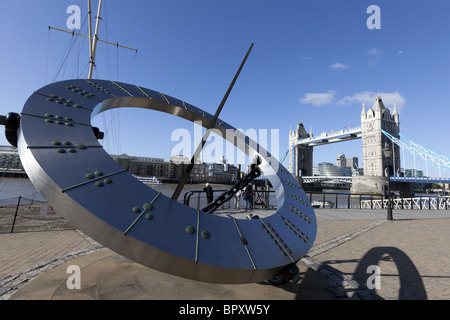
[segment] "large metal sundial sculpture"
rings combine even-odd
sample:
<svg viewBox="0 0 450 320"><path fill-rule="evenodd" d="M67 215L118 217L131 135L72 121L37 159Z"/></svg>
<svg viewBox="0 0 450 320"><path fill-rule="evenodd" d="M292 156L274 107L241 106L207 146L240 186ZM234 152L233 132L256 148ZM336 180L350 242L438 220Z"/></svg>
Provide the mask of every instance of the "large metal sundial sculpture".
<svg viewBox="0 0 450 320"><path fill-rule="evenodd" d="M17 135L17 146L21 161L31 181L39 193L65 217L86 234L105 246L130 259L151 268L186 278L215 283L246 283L263 281L273 278L300 260L313 245L317 230L315 214L306 195L292 175L260 146L229 124L219 119L215 122L212 115L185 102L164 94L135 85L105 80L80 79L56 82L39 89L29 97L17 119L10 116L6 121L9 137ZM139 181L117 164L101 146L91 124L93 117L107 110L132 107L160 111L192 121L201 121L204 127L219 130L228 141L243 151L250 159L257 155L261 161L260 168L276 190L277 212L267 217L249 220L237 219L209 213L186 206L158 192Z"/></svg>

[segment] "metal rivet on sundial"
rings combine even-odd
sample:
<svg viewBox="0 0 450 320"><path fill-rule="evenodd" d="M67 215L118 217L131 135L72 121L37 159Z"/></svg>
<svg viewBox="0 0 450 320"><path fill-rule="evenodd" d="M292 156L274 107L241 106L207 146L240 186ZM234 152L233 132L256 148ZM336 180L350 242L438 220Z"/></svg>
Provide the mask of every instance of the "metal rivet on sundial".
<svg viewBox="0 0 450 320"><path fill-rule="evenodd" d="M76 149L72 148L69 148L67 151L70 153L76 153Z"/></svg>
<svg viewBox="0 0 450 320"><path fill-rule="evenodd" d="M52 145L56 146L60 146L61 144L61 142L59 141L52 141Z"/></svg>
<svg viewBox="0 0 450 320"><path fill-rule="evenodd" d="M85 175L85 178L90 179L94 179L95 177L95 175L91 173L89 173Z"/></svg>
<svg viewBox="0 0 450 320"><path fill-rule="evenodd" d="M51 115L53 114L47 113L46 112L45 117L52 118L55 116Z"/></svg>
<svg viewBox="0 0 450 320"><path fill-rule="evenodd" d="M101 171L96 171L94 172L95 176L99 176L97 177L103 176L103 172Z"/></svg>
<svg viewBox="0 0 450 320"><path fill-rule="evenodd" d="M152 220L153 219L153 215L151 213L147 213L145 216L146 219L148 220Z"/></svg>
<svg viewBox="0 0 450 320"><path fill-rule="evenodd" d="M58 96L51 94L50 97L53 98L58 98Z"/></svg>
<svg viewBox="0 0 450 320"><path fill-rule="evenodd" d="M147 211L151 211L155 208L154 207L152 203L145 203L143 206L143 208Z"/></svg>
<svg viewBox="0 0 450 320"><path fill-rule="evenodd" d="M56 121L55 123L59 125L63 125L65 123L62 121Z"/></svg>
<svg viewBox="0 0 450 320"><path fill-rule="evenodd" d="M105 178L103 182L106 184L111 184L112 182L113 181L109 178L106 178L106 180Z"/></svg>
<svg viewBox="0 0 450 320"><path fill-rule="evenodd" d="M53 123L54 121L50 119L46 119L45 122L48 123Z"/></svg>
<svg viewBox="0 0 450 320"><path fill-rule="evenodd" d="M87 146L83 144L77 144L75 145L78 149L83 150L87 149Z"/></svg>
<svg viewBox="0 0 450 320"><path fill-rule="evenodd" d="M65 125L71 127L73 126L73 124L68 122L66 122Z"/></svg>
<svg viewBox="0 0 450 320"><path fill-rule="evenodd" d="M101 181L97 181L95 184L96 187L103 187L104 185L105 184Z"/></svg>
<svg viewBox="0 0 450 320"><path fill-rule="evenodd" d="M63 141L63 145L68 146L72 145L72 143L68 141Z"/></svg>
<svg viewBox="0 0 450 320"><path fill-rule="evenodd" d="M52 102L56 101L52 98L47 98L48 101Z"/></svg>
<svg viewBox="0 0 450 320"><path fill-rule="evenodd" d="M202 230L201 234L204 239L209 239L210 237L210 233L206 230Z"/></svg>
<svg viewBox="0 0 450 320"><path fill-rule="evenodd" d="M74 107L77 108L82 108L82 106L78 104L74 104Z"/></svg>
<svg viewBox="0 0 450 320"><path fill-rule="evenodd" d="M65 119L64 118L64 117L59 115L56 115L55 118L59 120Z"/></svg>
<svg viewBox="0 0 450 320"><path fill-rule="evenodd" d="M72 121L73 119L69 117L65 117L65 120L68 121Z"/></svg>
<svg viewBox="0 0 450 320"><path fill-rule="evenodd" d="M243 245L247 245L248 243L248 242L243 236L242 238L241 236L240 241Z"/></svg>
<svg viewBox="0 0 450 320"><path fill-rule="evenodd" d="M133 207L132 212L135 213L140 213L142 210L138 207Z"/></svg>
<svg viewBox="0 0 450 320"><path fill-rule="evenodd" d="M185 231L189 234L193 234L195 233L195 229L192 225L188 225L187 227L186 225Z"/></svg>
<svg viewBox="0 0 450 320"><path fill-rule="evenodd" d="M58 151L56 152L61 153L65 153L66 151L66 150L61 148L56 150Z"/></svg>

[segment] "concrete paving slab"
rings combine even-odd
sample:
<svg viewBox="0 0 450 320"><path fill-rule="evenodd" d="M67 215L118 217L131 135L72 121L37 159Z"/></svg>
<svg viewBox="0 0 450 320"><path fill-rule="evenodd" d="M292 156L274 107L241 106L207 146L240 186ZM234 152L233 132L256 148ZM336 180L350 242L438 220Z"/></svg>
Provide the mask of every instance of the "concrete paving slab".
<svg viewBox="0 0 450 320"><path fill-rule="evenodd" d="M319 226L316 240L312 249L299 263L301 279L298 283L277 287L264 283L237 285L210 284L177 277L149 269L100 246L77 230L52 231L10 234L1 234L0 256L3 273L0 279L0 299L25 300L208 300L284 300L383 299L450 299L450 276L448 272L450 240L450 211L424 210L394 210L394 221L386 221L385 210L333 209L315 209ZM381 268L381 289L371 289L367 287L367 261ZM72 264L81 268L81 289L69 289L66 282L70 275L66 270Z"/></svg>
<svg viewBox="0 0 450 320"><path fill-rule="evenodd" d="M174 276L153 270L129 260L108 249L104 249L100 251L65 263L40 276L21 289L12 296L11 300L119 300L296 300L329 299L334 298L322 276L304 265L300 264L301 279L297 284L291 283L278 287L273 286L266 282L259 283L234 285L205 283ZM67 268L71 265L76 265L80 267L81 289L68 289L67 280L71 274L67 274Z"/></svg>

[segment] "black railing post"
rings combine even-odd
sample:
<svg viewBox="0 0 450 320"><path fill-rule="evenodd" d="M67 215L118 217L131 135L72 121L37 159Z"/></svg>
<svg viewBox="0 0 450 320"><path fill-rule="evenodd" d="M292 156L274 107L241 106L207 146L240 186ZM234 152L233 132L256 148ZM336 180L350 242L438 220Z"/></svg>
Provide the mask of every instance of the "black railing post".
<svg viewBox="0 0 450 320"><path fill-rule="evenodd" d="M16 208L15 214L14 217L11 229L11 232L9 233L13 233L14 228L17 215L18 211L18 210L20 203L22 197L20 196L19 195L18 202Z"/></svg>

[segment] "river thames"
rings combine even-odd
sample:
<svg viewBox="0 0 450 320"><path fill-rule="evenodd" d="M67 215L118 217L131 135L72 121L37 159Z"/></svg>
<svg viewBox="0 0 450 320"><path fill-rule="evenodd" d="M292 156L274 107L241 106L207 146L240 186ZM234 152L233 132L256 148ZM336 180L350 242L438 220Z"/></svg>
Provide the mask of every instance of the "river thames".
<svg viewBox="0 0 450 320"><path fill-rule="evenodd" d="M20 197L39 202L47 202L37 191L29 179L17 178L0 178L0 201L16 199ZM311 193L306 191L307 197L315 203L321 203L325 202L327 207L335 207L336 199L339 207L347 207L349 190L325 190L322 192L317 192ZM185 196L189 196L189 191L193 192L189 199L190 207L198 207L202 208L206 203L206 199L204 191L199 193L205 186L202 182L198 184L186 184L178 200L179 202L183 202ZM148 186L168 197L171 197L177 185L174 183L164 183L160 184L155 184ZM216 198L219 195L224 191L229 189L232 186L221 184L211 184ZM277 206L277 201L274 192L270 192L268 206L270 208ZM357 206L358 199L350 199L352 208ZM231 200L230 203L225 204L225 208L234 207L234 200ZM241 196L240 203L240 208L244 208L245 203ZM260 194L261 198L264 195Z"/></svg>

